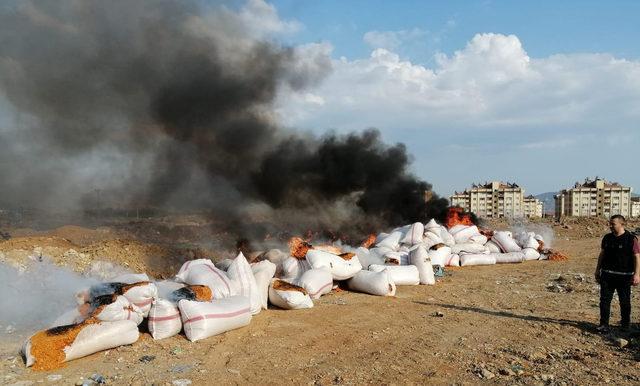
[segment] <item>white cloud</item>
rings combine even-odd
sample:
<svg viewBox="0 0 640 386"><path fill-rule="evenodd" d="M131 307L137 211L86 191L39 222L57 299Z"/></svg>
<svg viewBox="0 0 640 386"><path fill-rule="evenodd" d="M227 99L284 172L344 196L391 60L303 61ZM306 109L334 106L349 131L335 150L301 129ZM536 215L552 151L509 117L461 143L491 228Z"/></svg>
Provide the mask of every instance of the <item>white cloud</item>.
<svg viewBox="0 0 640 386"><path fill-rule="evenodd" d="M519 148L532 150L535 149L555 149L564 148L576 145L578 142L578 138L559 138L555 137L548 139L522 144Z"/></svg>
<svg viewBox="0 0 640 386"><path fill-rule="evenodd" d="M280 19L276 9L273 5L268 3L263 0L249 0L239 12L239 18L245 22L245 26L253 31L255 35L284 34L288 34L297 32L302 29L302 24L294 20L289 21Z"/></svg>
<svg viewBox="0 0 640 386"><path fill-rule="evenodd" d="M443 88L457 88L501 85L509 81L522 79L535 74L530 67L530 58L524 50L518 38L514 35L507 36L494 34L478 34L469 42L464 50L458 51L450 58L445 55L438 55L437 62L439 66L438 73L439 85Z"/></svg>
<svg viewBox="0 0 640 386"><path fill-rule="evenodd" d="M577 128L599 130L614 127L620 129L637 130L640 116L640 62L617 59L607 54L574 54L556 55L544 58L530 58L516 35L478 34L462 49L449 56L440 54L433 69L404 60L391 50L378 48L368 58L353 60L342 58L333 60L333 73L312 93L324 101L321 105L310 102L293 94L282 95L280 111L286 123L297 126L316 128L320 130L328 127L350 130L373 126L388 129L400 128L422 130L441 128L462 129L490 128L529 129L537 127Z"/></svg>
<svg viewBox="0 0 640 386"><path fill-rule="evenodd" d="M363 37L364 42L373 48L382 48L390 50L395 50L405 43L423 39L427 36L428 32L418 28L414 28L409 30L389 31L380 31L374 30L365 33Z"/></svg>
<svg viewBox="0 0 640 386"><path fill-rule="evenodd" d="M457 24L456 19L452 18L446 21L438 30L427 30L415 27L410 29L406 29L390 31L382 31L374 30L366 32L363 37L363 42L373 49L381 48L412 57L424 58L425 55L429 56L436 52L441 43L452 30L456 28Z"/></svg>

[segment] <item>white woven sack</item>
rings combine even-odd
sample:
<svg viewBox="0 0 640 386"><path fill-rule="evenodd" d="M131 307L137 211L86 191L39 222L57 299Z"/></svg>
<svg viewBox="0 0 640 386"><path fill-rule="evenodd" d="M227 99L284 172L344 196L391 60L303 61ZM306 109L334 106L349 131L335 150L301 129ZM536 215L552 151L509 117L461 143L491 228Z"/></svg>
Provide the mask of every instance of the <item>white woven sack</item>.
<svg viewBox="0 0 640 386"><path fill-rule="evenodd" d="M320 269L312 269L308 270L300 276L296 282L297 285L305 289L308 293L311 299L318 299L323 295L331 292L333 284L333 277L330 271L324 268Z"/></svg>
<svg viewBox="0 0 640 386"><path fill-rule="evenodd" d="M280 308L288 310L313 308L313 302L307 291L301 288L303 290L295 289L278 289L274 287L280 279L273 279L269 288L269 301L274 305Z"/></svg>
<svg viewBox="0 0 640 386"><path fill-rule="evenodd" d="M496 261L496 264L513 263L521 263L524 259L524 253L522 252L511 252L509 253L498 253L493 254L491 255L495 256Z"/></svg>
<svg viewBox="0 0 640 386"><path fill-rule="evenodd" d="M386 269L396 286L399 285L420 285L420 277L419 272L417 267L413 265L399 266L377 265L371 265L369 268L370 271L376 272L380 272Z"/></svg>
<svg viewBox="0 0 640 386"><path fill-rule="evenodd" d="M532 260L536 260L540 259L540 254L537 249L531 248L524 248L522 251L524 255L524 260L528 261Z"/></svg>
<svg viewBox="0 0 640 386"><path fill-rule="evenodd" d="M199 259L185 262L176 276L176 281L182 282L191 285L205 285L210 288L214 299L220 299L231 296L236 295L236 284L231 280L225 272L219 269L208 259Z"/></svg>
<svg viewBox="0 0 640 386"><path fill-rule="evenodd" d="M487 265L491 265L496 264L496 260L495 255L489 254L461 254L460 257L460 266Z"/></svg>
<svg viewBox="0 0 640 386"><path fill-rule="evenodd" d="M474 226L467 226L464 228L459 230L457 233L453 234L454 239L456 244L466 242L468 242L471 237L476 236L481 236L481 235L478 230L477 226L473 225Z"/></svg>
<svg viewBox="0 0 640 386"><path fill-rule="evenodd" d="M491 253L502 253L502 251L500 247L494 242L490 240L486 243L485 242L485 246L489 251Z"/></svg>
<svg viewBox="0 0 640 386"><path fill-rule="evenodd" d="M518 252L522 249L517 243L511 236L511 232L503 231L496 231L492 237L492 241L498 245L503 252Z"/></svg>
<svg viewBox="0 0 640 386"><path fill-rule="evenodd" d="M460 265L460 255L458 254L451 254L445 263L446 266L450 266L459 267Z"/></svg>
<svg viewBox="0 0 640 386"><path fill-rule="evenodd" d="M252 314L254 315L260 312L262 307L261 293L258 289L256 281L251 267L242 252L240 252L230 265L227 272L230 279L235 282L237 290L237 295L248 297L250 300Z"/></svg>
<svg viewBox="0 0 640 386"><path fill-rule="evenodd" d="M315 269L324 268L328 269L331 273L334 280L345 280L352 277L363 268L359 260L356 256L354 256L347 260L344 259L340 256L332 254L327 252L314 250L309 250L306 255L307 261L311 267Z"/></svg>
<svg viewBox="0 0 640 386"><path fill-rule="evenodd" d="M269 286L272 279L276 273L277 268L275 264L268 260L264 260L250 265L255 278L257 287L260 294L261 305L262 309L268 309L268 300Z"/></svg>
<svg viewBox="0 0 640 386"><path fill-rule="evenodd" d="M386 269L379 272L369 271L364 270L360 271L352 278L347 281L347 286L349 290L379 296L394 296L396 292L396 286Z"/></svg>
<svg viewBox="0 0 640 386"><path fill-rule="evenodd" d="M191 341L195 341L219 334L248 325L252 319L250 302L249 298L242 296L233 296L221 299L215 299L210 302L200 302L181 299L178 304L186 337Z"/></svg>
<svg viewBox="0 0 640 386"><path fill-rule="evenodd" d="M401 241L402 244L415 245L421 243L423 239L424 230L424 226L421 222L417 222L412 224Z"/></svg>
<svg viewBox="0 0 640 386"><path fill-rule="evenodd" d="M447 245L448 246L453 246L456 242L454 236L449 232L445 226L441 226L440 229L440 236L443 241L443 243Z"/></svg>
<svg viewBox="0 0 640 386"><path fill-rule="evenodd" d="M451 254L451 248L446 246L435 249L430 249L428 252L429 257L432 265L438 265L444 267Z"/></svg>
<svg viewBox="0 0 640 386"><path fill-rule="evenodd" d="M178 307L175 303L165 299L157 299L153 303L147 319L148 325L148 329L153 339L158 340L168 338L178 334L182 329L182 323L180 313Z"/></svg>
<svg viewBox="0 0 640 386"><path fill-rule="evenodd" d="M455 254L466 253L488 253L489 251L484 245L471 242L467 242L463 243L457 243L451 247L451 253Z"/></svg>
<svg viewBox="0 0 640 386"><path fill-rule="evenodd" d="M458 224L448 229L448 231L449 233L454 236L459 232L468 228L470 226L462 224Z"/></svg>
<svg viewBox="0 0 640 386"><path fill-rule="evenodd" d="M433 244L431 245L440 244L444 244L444 241L440 235L438 231L438 233L431 232L433 231L429 231L425 233L425 240L428 239Z"/></svg>
<svg viewBox="0 0 640 386"><path fill-rule="evenodd" d="M102 321L112 322L116 321L127 320L134 321L138 326L143 320L144 316L140 309L136 306L129 302L127 298L123 296L117 296L115 301L113 303L103 306L99 312L94 314L95 317Z"/></svg>
<svg viewBox="0 0 640 386"><path fill-rule="evenodd" d="M376 237L376 241L375 239L374 245L377 244L390 235L388 234L390 233L380 232Z"/></svg>
<svg viewBox="0 0 640 386"><path fill-rule="evenodd" d="M423 246L419 246L411 252L410 257L410 263L418 269L420 281L420 284L432 285L435 284L435 278L433 268L430 261L427 250Z"/></svg>
<svg viewBox="0 0 640 386"><path fill-rule="evenodd" d="M384 257L384 263L390 265L408 265L409 263L409 253L407 252L388 252Z"/></svg>
<svg viewBox="0 0 640 386"><path fill-rule="evenodd" d="M469 240L471 242L483 245L487 243L488 239L487 236L486 236L482 234L478 234L470 237Z"/></svg>
<svg viewBox="0 0 640 386"><path fill-rule="evenodd" d="M355 252L358 259L363 269L367 269L369 265L374 264L384 264L384 258L378 254L375 250L371 249L372 250L362 247L358 247Z"/></svg>
<svg viewBox="0 0 640 386"><path fill-rule="evenodd" d="M404 234L400 231L395 231L383 238L377 243L376 244L377 247L384 247L389 248L394 250L398 248L401 240Z"/></svg>
<svg viewBox="0 0 640 386"><path fill-rule="evenodd" d="M132 287L123 293L123 296L127 298L132 304L139 308L140 311L145 318L148 314L152 303L158 297L158 293L157 288L154 283L150 282L145 283L147 284L137 285Z"/></svg>
<svg viewBox="0 0 640 386"><path fill-rule="evenodd" d="M282 266L280 277L293 280L296 279L303 274L303 273L312 268L309 264L306 259L299 259L291 256L281 262Z"/></svg>
<svg viewBox="0 0 640 386"><path fill-rule="evenodd" d="M428 231L432 231L435 229L439 229L441 225L436 222L435 219L431 219L428 223L425 224L424 229L425 227L425 232Z"/></svg>
<svg viewBox="0 0 640 386"><path fill-rule="evenodd" d="M139 336L138 328L136 323L130 320L122 320L113 322L103 322L86 325L78 334L73 342L64 349L65 357L64 362L84 357L94 353L124 345L132 344L138 340ZM26 360L26 366L30 368L37 360L31 352L31 338L29 338L22 347L22 353Z"/></svg>

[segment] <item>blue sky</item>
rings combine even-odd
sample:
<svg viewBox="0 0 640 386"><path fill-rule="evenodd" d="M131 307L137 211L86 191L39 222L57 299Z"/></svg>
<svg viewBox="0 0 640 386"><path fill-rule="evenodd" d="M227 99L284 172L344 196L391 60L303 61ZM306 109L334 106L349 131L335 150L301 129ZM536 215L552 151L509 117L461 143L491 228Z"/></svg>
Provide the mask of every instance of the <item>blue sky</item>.
<svg viewBox="0 0 640 386"><path fill-rule="evenodd" d="M390 31L418 28L438 37L439 43L423 41L421 48L427 48L432 52L413 52L407 53L411 58L430 61L429 54L433 54L436 50L450 53L464 46L477 32L489 32L517 35L526 45L528 54L537 57L560 53L595 52L606 52L627 58L638 58L640 54L640 45L634 44L640 37L640 1L490 1L414 1L405 0L391 1L373 0L347 1L327 0L321 1L277 0L272 2L283 19L296 19L304 25L303 29L288 40L297 43L320 41L330 41L335 47L334 54L352 59L368 55L371 49L363 42L363 35L371 30Z"/></svg>
<svg viewBox="0 0 640 386"><path fill-rule="evenodd" d="M518 182L533 194L562 189L585 177L598 175L640 189L640 176L635 172L636 150L640 144L640 47L640 2L550 1L451 1L443 2L409 1L310 1L278 0L270 3L280 19L292 28L274 34L279 41L329 56L333 61L332 73L318 87L282 97L281 109L284 124L321 133L327 130L343 132L377 126L389 142L405 142L414 157L413 172L433 184L438 193L448 195L475 182L496 179Z"/></svg>

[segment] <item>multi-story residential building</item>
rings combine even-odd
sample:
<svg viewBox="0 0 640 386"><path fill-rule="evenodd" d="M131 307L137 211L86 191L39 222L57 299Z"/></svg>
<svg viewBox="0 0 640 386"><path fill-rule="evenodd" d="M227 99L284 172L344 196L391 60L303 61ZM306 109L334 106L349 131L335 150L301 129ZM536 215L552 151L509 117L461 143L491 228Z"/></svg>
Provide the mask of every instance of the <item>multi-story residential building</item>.
<svg viewBox="0 0 640 386"><path fill-rule="evenodd" d="M573 188L561 190L558 195L554 196L555 200L555 213L556 217L570 216L581 217L603 217L608 218L615 214L620 214L626 217L631 216L631 188L623 186L618 183L612 183L608 182L603 179L596 177L596 180L585 179L584 183L576 183Z"/></svg>
<svg viewBox="0 0 640 386"><path fill-rule="evenodd" d="M640 197L631 197L631 210L630 217L635 218L636 218L640 217Z"/></svg>
<svg viewBox="0 0 640 386"><path fill-rule="evenodd" d="M471 206L470 203L470 195L465 192L460 193L456 192L454 194L449 197L450 205L453 206L457 206L461 207L467 211L469 211Z"/></svg>
<svg viewBox="0 0 640 386"><path fill-rule="evenodd" d="M542 218L544 211L544 206L543 202L531 195L528 196L523 199L523 211L524 217L531 218Z"/></svg>
<svg viewBox="0 0 640 386"><path fill-rule="evenodd" d="M509 217L520 217L524 216L524 189L513 183L506 183L494 181L490 183L480 184L473 184L471 188L460 193L456 192L450 197L450 203L455 206L459 206L468 211L473 212L480 217L490 218Z"/></svg>

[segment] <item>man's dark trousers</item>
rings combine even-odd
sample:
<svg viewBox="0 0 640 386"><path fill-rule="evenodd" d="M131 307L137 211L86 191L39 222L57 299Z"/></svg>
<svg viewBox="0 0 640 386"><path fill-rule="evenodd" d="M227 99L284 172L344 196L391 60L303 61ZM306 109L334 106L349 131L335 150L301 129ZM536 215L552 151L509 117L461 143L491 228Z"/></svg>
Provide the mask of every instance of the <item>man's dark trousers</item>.
<svg viewBox="0 0 640 386"><path fill-rule="evenodd" d="M628 275L610 274L612 273L602 272L600 280L600 325L609 325L611 302L615 291L617 292L621 311L621 326L628 327L630 323L631 305L631 287L632 277Z"/></svg>

